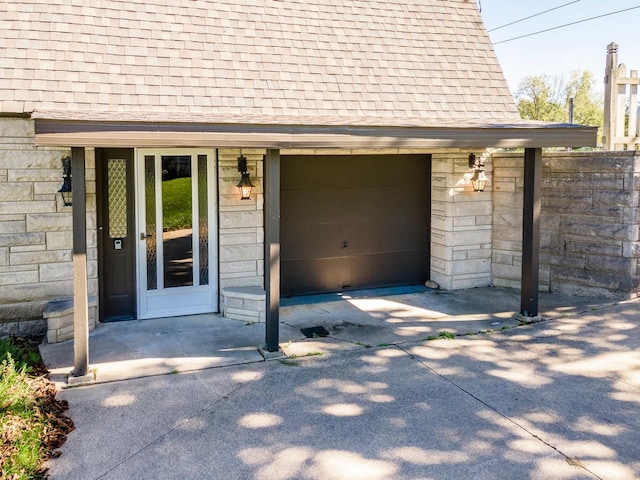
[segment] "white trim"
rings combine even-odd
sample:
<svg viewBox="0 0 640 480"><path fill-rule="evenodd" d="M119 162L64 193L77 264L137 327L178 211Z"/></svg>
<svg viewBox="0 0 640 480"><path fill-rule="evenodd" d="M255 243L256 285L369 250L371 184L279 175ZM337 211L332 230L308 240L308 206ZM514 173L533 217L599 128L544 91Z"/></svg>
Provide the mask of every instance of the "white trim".
<svg viewBox="0 0 640 480"><path fill-rule="evenodd" d="M143 319L214 312L218 312L218 272L217 245L219 235L217 221L217 199L216 150L211 148L157 148L149 149L137 148L135 152L135 177L137 260L136 268L137 284L137 318ZM146 214L144 203L145 189L144 166L144 157L151 155L157 159L167 155L187 155L191 156L192 188L193 252L199 252L198 166L198 155L207 155L207 178L209 237L209 285L199 285L199 266L198 255L194 255L194 286L163 288L163 262L157 261L157 290L146 291L146 249L144 245L145 240L140 240L140 234L145 232ZM163 254L162 227L161 222L156 222L156 238L157 258L161 259ZM161 182L156 182L155 193L157 211L162 208ZM156 179L162 178L161 164L157 160L154 167Z"/></svg>

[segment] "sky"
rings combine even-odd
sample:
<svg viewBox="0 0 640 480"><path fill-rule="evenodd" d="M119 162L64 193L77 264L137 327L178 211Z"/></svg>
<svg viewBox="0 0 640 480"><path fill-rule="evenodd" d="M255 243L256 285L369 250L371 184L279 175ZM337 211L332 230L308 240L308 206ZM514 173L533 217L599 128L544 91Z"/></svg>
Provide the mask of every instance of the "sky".
<svg viewBox="0 0 640 480"><path fill-rule="evenodd" d="M619 63L624 63L628 70L640 70L640 8L517 40L502 43L498 42L541 30L612 12L640 6L640 0L477 0L481 5L481 14L487 30L563 5L568 5L545 14L489 33L511 91L516 92L520 81L527 76L546 74L550 75L569 74L576 70L587 70L594 74L597 90L602 92L607 45L615 41L619 46L618 53Z"/></svg>

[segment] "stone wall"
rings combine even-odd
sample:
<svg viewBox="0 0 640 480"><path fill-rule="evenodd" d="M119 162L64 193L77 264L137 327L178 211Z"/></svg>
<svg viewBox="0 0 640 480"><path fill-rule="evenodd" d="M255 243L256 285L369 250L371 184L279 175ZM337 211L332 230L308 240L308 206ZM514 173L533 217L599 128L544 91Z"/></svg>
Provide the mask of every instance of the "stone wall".
<svg viewBox="0 0 640 480"><path fill-rule="evenodd" d="M264 200L262 187L263 173L263 157L267 151L263 149L242 149L242 153L247 159L248 172L254 186L250 200L241 200L237 186L240 176L237 167L237 159L241 153L240 149L219 149L218 154L219 192L219 237L220 291L227 287L264 287L264 259L263 243L264 239L263 218L263 208ZM221 298L221 308L223 303Z"/></svg>
<svg viewBox="0 0 640 480"><path fill-rule="evenodd" d="M492 205L492 185L490 181L484 192L474 192L470 180L473 174L468 165L469 152L458 149L449 149L438 151L432 151L432 204L431 227L431 279L437 282L443 289L457 289L491 285ZM476 156L483 158L487 175L491 178L492 166L489 152L475 151Z"/></svg>
<svg viewBox="0 0 640 480"><path fill-rule="evenodd" d="M611 297L636 296L639 290L640 266L640 156L634 152L563 152L544 154L543 161L541 240L541 289L574 294ZM44 328L42 315L49 301L72 297L72 231L71 207L64 207L58 192L62 179L61 158L70 151L61 149L35 148L32 120L0 118L0 299L0 335L29 333ZM281 155L306 154L432 154L431 278L447 290L490 285L520 288L522 235L523 153L473 152L483 157L490 182L485 192L473 192L469 181L472 173L468 166L468 151L457 149L422 150L406 149L365 150L282 150ZM236 163L241 149L220 149L218 154L219 249L220 288L264 287L263 220L263 149L243 149L255 187L250 200L240 200L236 185L239 179ZM95 151L87 148L86 156L89 296L98 296L95 178Z"/></svg>
<svg viewBox="0 0 640 480"><path fill-rule="evenodd" d="M71 153L68 149L36 148L34 142L34 123L28 119L0 118L0 336L47 332L43 314L50 302L72 297L73 288L72 255L72 207L65 207L58 192L62 182L62 157ZM263 286L263 228L262 159L266 151L257 149L243 149L242 153L247 157L251 179L255 186L251 200L240 201L236 185L238 181L237 160L240 149L219 150L218 176L219 192L219 242L220 287ZM95 163L95 149L86 149L88 293L90 297L98 297L97 264L97 237Z"/></svg>
<svg viewBox="0 0 640 480"><path fill-rule="evenodd" d="M46 327L42 318L42 314L50 300L72 296L72 222L71 207L64 207L58 191L62 182L62 157L71 153L63 149L36 148L34 142L34 122L28 119L0 118L0 336L16 334L44 333ZM87 173L87 218L89 295L97 296L97 244L95 206L95 153L91 150L86 155Z"/></svg>
<svg viewBox="0 0 640 480"><path fill-rule="evenodd" d="M640 280L640 157L637 152L559 152L543 154L541 234L541 287L556 292L610 298L628 298L638 296ZM495 285L518 287L520 281L522 186L523 161L522 154L496 154L494 158L494 237L493 276Z"/></svg>

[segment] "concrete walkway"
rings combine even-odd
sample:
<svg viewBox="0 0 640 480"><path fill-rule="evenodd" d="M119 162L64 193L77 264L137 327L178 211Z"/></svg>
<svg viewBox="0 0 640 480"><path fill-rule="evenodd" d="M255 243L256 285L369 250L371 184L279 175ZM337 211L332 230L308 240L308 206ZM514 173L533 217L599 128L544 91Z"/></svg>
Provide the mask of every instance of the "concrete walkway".
<svg viewBox="0 0 640 480"><path fill-rule="evenodd" d="M414 293L393 294L406 288L372 290L342 294L311 296L281 308L280 344L286 355L300 356L330 352L358 350L374 346L420 341L444 331L460 335L510 328L519 324L512 316L520 307L519 291L498 288L479 288L449 292L424 288ZM227 319L219 315L202 315L100 324L89 337L90 367L99 383L263 361L258 349L265 341L265 324L248 323ZM66 377L73 368L73 341L42 346L40 350L54 380L60 389L66 387ZM607 302L560 295L540 294L540 312L546 319L601 306ZM306 338L299 329L322 326L331 334L323 339Z"/></svg>
<svg viewBox="0 0 640 480"><path fill-rule="evenodd" d="M50 462L51 479L368 479L576 479L580 478L631 479L640 477L640 301L559 309L559 305L544 307L559 314L552 320L500 331L500 314L469 320L459 311L448 311L449 325L469 330L470 322L488 322L497 331L447 340L415 341L399 327L428 327L434 330L414 332L421 336L441 331L441 324L419 322L400 307L384 314L381 305L373 309L394 335L404 340L396 345L376 346L377 334L351 316L340 322L337 309L322 318L332 337L294 341L289 345L312 344L316 355L164 375L63 390L58 396L68 401L76 427L62 448L62 456ZM326 303L302 308L315 322L315 308L328 308ZM337 341L333 334L339 324L348 337ZM496 307L495 300L487 288L485 305ZM388 297L381 299L405 306L409 301ZM353 344L348 350L334 345Z"/></svg>

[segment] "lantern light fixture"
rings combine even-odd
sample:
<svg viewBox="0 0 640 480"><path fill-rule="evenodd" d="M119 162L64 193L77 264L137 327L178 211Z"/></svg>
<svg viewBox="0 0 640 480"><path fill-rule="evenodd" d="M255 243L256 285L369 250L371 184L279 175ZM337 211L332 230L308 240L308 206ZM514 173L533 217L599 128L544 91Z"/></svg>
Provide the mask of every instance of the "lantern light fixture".
<svg viewBox="0 0 640 480"><path fill-rule="evenodd" d="M241 196L241 200L249 200L251 196L251 191L254 186L251 181L247 169L247 159L241 154L238 158L238 163L237 167L239 172L241 173L241 177L239 182L237 185L240 191Z"/></svg>
<svg viewBox="0 0 640 480"><path fill-rule="evenodd" d="M481 159L476 159L475 154L471 153L469 156L469 168L474 169L474 173L471 179L472 187L473 185L474 192L482 192L485 188L489 178L485 175L484 164Z"/></svg>
<svg viewBox="0 0 640 480"><path fill-rule="evenodd" d="M63 206L72 206L72 180L71 161L71 157L66 156L62 158L63 172L62 179L63 177L63 183L58 191L61 195L63 202Z"/></svg>

